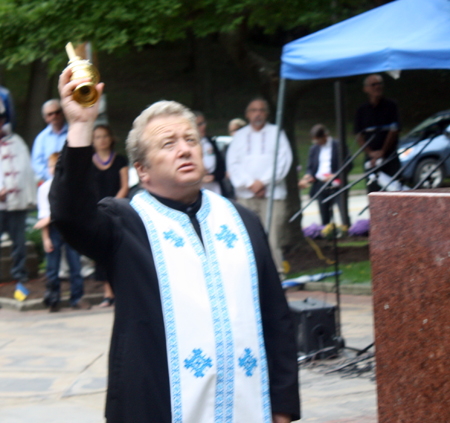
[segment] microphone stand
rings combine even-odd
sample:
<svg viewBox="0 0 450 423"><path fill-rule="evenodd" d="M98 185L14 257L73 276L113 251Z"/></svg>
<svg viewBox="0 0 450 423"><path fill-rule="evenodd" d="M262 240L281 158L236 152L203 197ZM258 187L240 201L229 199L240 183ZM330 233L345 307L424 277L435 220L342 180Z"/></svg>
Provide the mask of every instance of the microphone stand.
<svg viewBox="0 0 450 423"><path fill-rule="evenodd" d="M334 217L332 217L333 229L333 243L335 259L335 279L336 299L335 322L336 337L335 338L335 348L338 350L345 347L345 341L342 336L341 330L340 305L340 292L339 269L339 261L337 243L337 232ZM321 193L330 188L331 183L337 178L370 143L374 139L375 135L374 133L365 143L364 145L359 148L357 152L352 155L337 172L333 177L328 180L310 200L307 204L294 215L293 215L289 221L291 223L314 201L318 198ZM329 204L330 216L333 216L332 211L332 202Z"/></svg>

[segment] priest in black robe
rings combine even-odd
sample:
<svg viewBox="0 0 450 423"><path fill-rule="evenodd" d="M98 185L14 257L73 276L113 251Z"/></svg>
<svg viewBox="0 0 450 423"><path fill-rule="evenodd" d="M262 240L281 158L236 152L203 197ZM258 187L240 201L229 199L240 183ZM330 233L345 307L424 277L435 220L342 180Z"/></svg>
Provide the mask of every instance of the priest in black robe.
<svg viewBox="0 0 450 423"><path fill-rule="evenodd" d="M58 162L50 194L51 216L66 240L76 249L104 266L116 296L115 316L110 349L106 417L108 423L154 423L243 422L286 423L300 418L297 360L293 324L262 225L254 213L237 204L201 189L204 171L199 137L194 118L189 110L175 102L160 102L145 110L135 121L127 141L127 149L145 190L138 201L107 198L96 204L92 175L92 132L99 105L84 109L72 99L73 89L84 80L70 81L71 71L66 69L60 77L59 86L63 109L69 124L68 139ZM183 312L186 321L195 321L197 314L206 316L189 334L177 330L184 325ZM188 346L191 338L203 346L192 350L192 355L178 355L184 342ZM206 293L205 301L191 295L191 285L200 292ZM225 220L221 232L211 228L219 218ZM242 298L253 293L253 299L242 305ZM175 229L164 230L173 217ZM194 263L184 259L183 250L193 258ZM250 348L238 349L248 341ZM97 90L101 93L104 85L99 83ZM236 255L237 248L246 253ZM240 296L233 298L234 289ZM171 250L177 259L169 256Z"/></svg>

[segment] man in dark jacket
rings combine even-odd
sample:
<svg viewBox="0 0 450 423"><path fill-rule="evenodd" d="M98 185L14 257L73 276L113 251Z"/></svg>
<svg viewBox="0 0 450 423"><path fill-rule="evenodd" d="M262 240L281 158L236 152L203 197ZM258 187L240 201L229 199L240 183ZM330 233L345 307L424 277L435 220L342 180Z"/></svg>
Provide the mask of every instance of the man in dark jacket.
<svg viewBox="0 0 450 423"><path fill-rule="evenodd" d="M338 142L331 137L326 127L321 124L314 125L310 132L313 144L310 148L306 173L299 182L299 188L304 189L311 186L310 195L313 198L323 185L329 180L333 178L335 173L339 170L339 165ZM339 179L335 179L332 183L329 188L324 190L317 198L322 222L322 225L326 225L330 222L332 215L332 207L335 202L338 204L342 217L342 211L340 199L336 198L325 204L321 204L323 200L337 190L340 184Z"/></svg>
<svg viewBox="0 0 450 423"><path fill-rule="evenodd" d="M70 81L71 70L65 70L60 78L59 87L63 108L69 124L68 140L57 167L50 195L52 218L69 243L104 266L116 296L115 318L110 351L106 417L108 423L209 423L213 422L286 423L299 418L299 399L296 351L291 318L263 229L254 214L222 197L200 188L205 174L200 141L193 113L178 103L163 101L150 106L135 121L127 140L128 153L138 172L144 192L135 195L132 201L104 199L97 206L91 182L92 130L99 106L84 109L72 99L73 88L84 80ZM98 84L97 88L100 94L104 84Z"/></svg>

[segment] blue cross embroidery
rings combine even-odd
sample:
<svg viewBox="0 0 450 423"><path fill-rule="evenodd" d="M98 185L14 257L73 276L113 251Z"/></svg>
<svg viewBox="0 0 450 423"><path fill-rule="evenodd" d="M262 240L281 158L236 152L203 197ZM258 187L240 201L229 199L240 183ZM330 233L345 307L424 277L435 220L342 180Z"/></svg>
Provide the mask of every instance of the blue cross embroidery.
<svg viewBox="0 0 450 423"><path fill-rule="evenodd" d="M204 377L204 372L208 367L212 367L212 359L207 357L202 354L202 349L194 349L192 355L190 359L185 359L184 361L186 369L192 369L194 372L194 376L198 378L199 377Z"/></svg>
<svg viewBox="0 0 450 423"><path fill-rule="evenodd" d="M222 231L216 235L217 240L222 241L224 241L227 247L230 248L234 248L234 244L237 240L238 239L236 235L237 234L232 233L226 224L221 226Z"/></svg>
<svg viewBox="0 0 450 423"><path fill-rule="evenodd" d="M184 246L184 241L182 237L177 235L173 229L171 229L171 230L167 232L163 232L165 240L171 240L174 242L174 246L178 248Z"/></svg>
<svg viewBox="0 0 450 423"><path fill-rule="evenodd" d="M243 368L245 371L246 376L251 377L253 374L253 369L258 366L257 365L257 360L253 355L251 349L247 348L244 349L244 354L238 359L239 361L239 367Z"/></svg>

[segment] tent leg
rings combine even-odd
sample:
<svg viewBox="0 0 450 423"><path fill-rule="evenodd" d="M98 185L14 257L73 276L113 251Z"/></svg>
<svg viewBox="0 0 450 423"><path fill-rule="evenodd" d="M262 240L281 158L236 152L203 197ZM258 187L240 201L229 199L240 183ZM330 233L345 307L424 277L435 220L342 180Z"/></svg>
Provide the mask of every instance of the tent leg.
<svg viewBox="0 0 450 423"><path fill-rule="evenodd" d="M343 82L339 80L334 83L335 95L335 106L337 130L339 142L339 169L345 162L348 152L346 141L345 111ZM341 201L342 224L348 227L350 226L350 221L348 211L348 191L344 191L339 197L338 201ZM347 186L347 171L344 171L340 177L343 186Z"/></svg>
<svg viewBox="0 0 450 423"><path fill-rule="evenodd" d="M270 191L268 200L268 208L266 216L265 229L268 237L270 232L273 209L273 201L275 185L277 161L278 155L280 136L282 128L284 102L286 82L286 78L281 78L280 81L278 96L276 118L277 133L276 136L276 143L274 157L274 161L272 178L270 186Z"/></svg>

